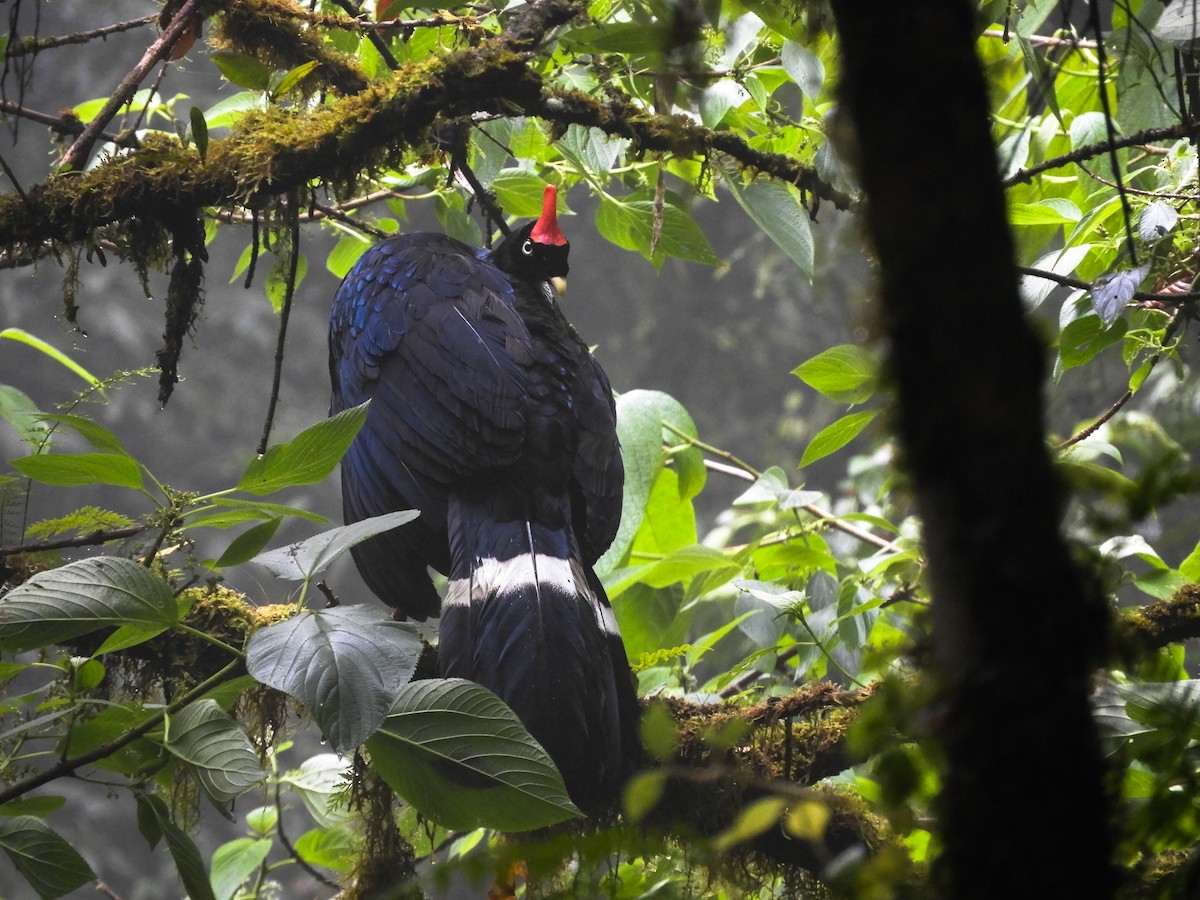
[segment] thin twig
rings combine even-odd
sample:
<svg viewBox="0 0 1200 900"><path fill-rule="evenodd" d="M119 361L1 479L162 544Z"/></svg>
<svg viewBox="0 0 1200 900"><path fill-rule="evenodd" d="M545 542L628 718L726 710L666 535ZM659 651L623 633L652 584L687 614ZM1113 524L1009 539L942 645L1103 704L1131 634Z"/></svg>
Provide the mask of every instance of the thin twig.
<svg viewBox="0 0 1200 900"><path fill-rule="evenodd" d="M378 239L383 239L390 236L387 232L351 216L334 206L326 206L314 203L312 212L308 213L301 217L303 221L313 221L322 218L329 218L343 223L355 229Z"/></svg>
<svg viewBox="0 0 1200 900"><path fill-rule="evenodd" d="M1020 274L1052 281L1060 285L1090 292L1095 288L1094 283L1088 282L1069 275L1064 275L1047 270L1024 266L1014 266L1015 270ZM1175 293L1169 292L1154 292L1136 291L1130 299L1145 302L1178 303L1196 300L1200 300L1200 291L1191 291Z"/></svg>
<svg viewBox="0 0 1200 900"><path fill-rule="evenodd" d="M1132 221L1132 207L1128 197L1123 188L1123 175L1117 149L1113 146L1117 140L1115 120L1106 83L1107 54L1102 40L1102 29L1098 4L1089 4L1089 21L1097 38L1097 73L1098 91L1109 147L1108 154L1122 208L1123 220L1127 241L1126 247L1132 268L1138 267L1138 256Z"/></svg>
<svg viewBox="0 0 1200 900"><path fill-rule="evenodd" d="M280 321L275 355L272 385L267 414L263 432L257 451L260 455L266 452L280 391L286 338L289 319L295 292L300 250L299 198L297 193L293 193L288 200L287 206L291 245L288 274L280 317Z"/></svg>
<svg viewBox="0 0 1200 900"><path fill-rule="evenodd" d="M1031 46L1063 47L1096 50L1096 42L1075 37L1061 37L1050 35L1039 35L1033 34L1025 38ZM1011 34L1006 34L1004 29L985 29L980 36L995 39L1000 39L1005 42L1011 39Z"/></svg>
<svg viewBox="0 0 1200 900"><path fill-rule="evenodd" d="M19 545L0 546L0 558L18 554L31 553L101 544L134 536L146 530L146 526L140 525L108 530L96 530L89 533L72 537Z"/></svg>
<svg viewBox="0 0 1200 900"><path fill-rule="evenodd" d="M1114 417L1133 396L1133 389L1128 387L1118 400L1098 418L1075 434L1058 444L1055 449L1061 452L1088 438L1106 423ZM1183 307L1179 307L1172 315L1164 331L1163 340L1164 344L1172 338L1175 330L1182 321L1181 314ZM1149 358L1148 365L1151 371L1165 354L1165 351L1160 351Z"/></svg>
<svg viewBox="0 0 1200 900"><path fill-rule="evenodd" d="M840 518L815 504L805 503L797 507L818 519L818 525L823 524L884 550L895 548L895 543L856 526ZM761 473L756 474L744 462L738 467L706 459L703 464L710 470L751 482L755 481ZM710 452L729 458L737 459L727 452L696 441L697 446ZM792 539L791 535L775 541L763 541L763 547L772 543L782 543ZM664 422L664 425L684 437L689 438ZM726 548L733 550L741 548Z"/></svg>
<svg viewBox="0 0 1200 900"><path fill-rule="evenodd" d="M1028 168L1021 169L1002 181L1003 187L1011 187L1018 184L1030 183L1038 174L1122 149L1165 140L1175 140L1193 135L1200 130L1200 122L1189 121L1162 128L1144 130L1128 137L1084 145L1068 153L1045 160Z"/></svg>
<svg viewBox="0 0 1200 900"><path fill-rule="evenodd" d="M84 131L85 127L81 120L72 116L59 116L41 112L8 100L0 100L0 113L10 114L46 125L60 135L79 135ZM136 139L132 137L123 137L107 131L100 131L97 136L120 146L128 147L136 145Z"/></svg>
<svg viewBox="0 0 1200 900"><path fill-rule="evenodd" d="M1079 168L1096 181L1106 186L1116 189L1123 189L1126 193L1141 196L1151 197L1162 200L1176 200L1194 202L1200 201L1200 197L1195 194L1183 194L1140 189L1129 186L1119 186L1113 181L1106 179L1091 169L1079 162Z"/></svg>
<svg viewBox="0 0 1200 900"><path fill-rule="evenodd" d="M340 886L322 873L313 866L296 851L295 847L285 832L283 823L284 817L280 783L276 781L274 788L274 797L277 816L276 821L276 833L282 845L291 858L296 862L312 877L328 887L337 890Z"/></svg>
<svg viewBox="0 0 1200 900"><path fill-rule="evenodd" d="M143 80L154 66L168 55L172 47L190 26L200 7L207 0L187 0L156 41L147 50L140 61L125 77L114 91L100 112L85 128L64 155L59 164L61 169L78 169L83 167L99 134L121 107L129 103Z"/></svg>
<svg viewBox="0 0 1200 900"><path fill-rule="evenodd" d="M110 35L130 30L153 23L158 19L159 14L155 13L135 19L115 23L87 31L44 38L25 38L9 44L4 53L9 58L38 53L46 50L69 45L86 43L97 38L105 38Z"/></svg>

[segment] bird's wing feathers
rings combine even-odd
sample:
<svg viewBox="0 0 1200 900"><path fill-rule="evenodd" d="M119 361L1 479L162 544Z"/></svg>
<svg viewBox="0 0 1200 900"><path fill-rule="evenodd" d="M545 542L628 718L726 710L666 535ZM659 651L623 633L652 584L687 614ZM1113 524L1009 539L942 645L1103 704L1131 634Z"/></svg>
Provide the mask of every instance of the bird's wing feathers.
<svg viewBox="0 0 1200 900"><path fill-rule="evenodd" d="M332 322L334 405L350 406L372 398L372 412L364 429L374 439L439 481L502 464L514 458L520 447L525 374L518 360L530 337L511 304L512 289L501 273L477 258L468 246L439 235L416 235L382 243L365 255L339 288Z"/></svg>

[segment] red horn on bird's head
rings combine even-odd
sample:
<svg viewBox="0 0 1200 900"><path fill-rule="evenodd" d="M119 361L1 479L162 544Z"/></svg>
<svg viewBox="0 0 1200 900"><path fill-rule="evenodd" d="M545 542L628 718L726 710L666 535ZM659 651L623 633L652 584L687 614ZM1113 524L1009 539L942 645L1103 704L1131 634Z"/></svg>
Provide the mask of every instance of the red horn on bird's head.
<svg viewBox="0 0 1200 900"><path fill-rule="evenodd" d="M559 246L568 244L567 240L558 227L556 211L557 197L557 187L552 184L547 184L544 189L543 206L542 214L535 224L530 234L530 239L539 244Z"/></svg>

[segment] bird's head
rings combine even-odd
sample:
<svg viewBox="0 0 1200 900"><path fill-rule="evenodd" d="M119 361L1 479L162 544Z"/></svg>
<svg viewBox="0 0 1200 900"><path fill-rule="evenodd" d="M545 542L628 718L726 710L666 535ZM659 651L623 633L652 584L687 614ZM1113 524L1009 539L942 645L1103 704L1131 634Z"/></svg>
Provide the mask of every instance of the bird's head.
<svg viewBox="0 0 1200 900"><path fill-rule="evenodd" d="M526 224L504 239L492 254L492 259L499 268L508 274L533 280L550 280L561 293L565 290L565 277L568 272L569 243L558 227L556 212L556 186L547 184L544 191L542 215L536 220Z"/></svg>

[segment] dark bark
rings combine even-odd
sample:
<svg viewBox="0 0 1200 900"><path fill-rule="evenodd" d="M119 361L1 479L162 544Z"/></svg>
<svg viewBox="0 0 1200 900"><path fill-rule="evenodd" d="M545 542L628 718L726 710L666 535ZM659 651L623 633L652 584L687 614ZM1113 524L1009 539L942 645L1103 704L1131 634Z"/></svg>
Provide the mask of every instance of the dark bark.
<svg viewBox="0 0 1200 900"><path fill-rule="evenodd" d="M837 0L833 4L844 51L843 96L857 136L860 171L867 198L866 222L878 256L890 371L898 397L895 424L923 520L933 606L934 665L942 704L933 718L946 763L937 826L944 849L936 868L940 890L948 897L1112 896L1111 840L1098 741L1088 706L1089 674L1100 658L1105 626L1104 605L1084 586L1059 529L1061 493L1044 440L1042 392L1045 352L1023 317L982 75L975 54L972 14L968 3L922 0L905 5L901 31L892 9Z"/></svg>

